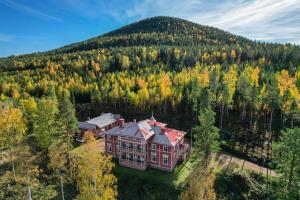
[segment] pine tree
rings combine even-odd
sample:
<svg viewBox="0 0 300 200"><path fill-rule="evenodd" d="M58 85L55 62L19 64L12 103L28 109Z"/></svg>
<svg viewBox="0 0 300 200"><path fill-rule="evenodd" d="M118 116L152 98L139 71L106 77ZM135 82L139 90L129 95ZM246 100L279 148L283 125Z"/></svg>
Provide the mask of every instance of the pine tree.
<svg viewBox="0 0 300 200"><path fill-rule="evenodd" d="M202 112L199 117L199 121L200 125L199 126L195 126L192 130L192 134L193 134L195 140L194 145L192 151L192 157L195 161L196 159L196 164L202 165L206 168L208 166L211 153L213 152L217 152L219 149L219 129L214 126L215 120L215 112L209 107Z"/></svg>
<svg viewBox="0 0 300 200"><path fill-rule="evenodd" d="M59 111L57 115L57 120L59 123L59 127L60 127L59 131L60 135L65 143L67 144L68 155L68 159L70 174L72 174L71 169L71 164L70 153L72 146L71 148L71 143L70 141L72 137L78 130L78 123L77 119L75 115L75 109L70 99L70 95L69 91L65 89L59 88L58 102L59 104Z"/></svg>
<svg viewBox="0 0 300 200"><path fill-rule="evenodd" d="M296 127L295 128L286 130L281 132L282 135L279 142L275 143L274 147L276 167L277 171L280 175L280 182L283 186L282 191L283 189L282 198L285 199L295 199L299 198L300 192L299 190L300 186L300 128Z"/></svg>

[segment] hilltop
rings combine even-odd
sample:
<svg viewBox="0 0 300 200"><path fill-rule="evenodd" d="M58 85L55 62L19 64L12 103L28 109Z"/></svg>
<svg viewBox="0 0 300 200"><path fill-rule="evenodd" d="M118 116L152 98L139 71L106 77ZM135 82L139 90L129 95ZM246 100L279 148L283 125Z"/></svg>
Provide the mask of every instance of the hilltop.
<svg viewBox="0 0 300 200"><path fill-rule="evenodd" d="M138 46L164 45L177 46L193 46L214 45L214 46L235 44L236 45L240 43L251 45L253 42L243 37L234 35L219 29L207 26L200 25L186 20L172 17L152 17L125 26L105 34L79 43L71 44L53 51L56 52L71 52L75 51L96 49L103 48L119 47Z"/></svg>

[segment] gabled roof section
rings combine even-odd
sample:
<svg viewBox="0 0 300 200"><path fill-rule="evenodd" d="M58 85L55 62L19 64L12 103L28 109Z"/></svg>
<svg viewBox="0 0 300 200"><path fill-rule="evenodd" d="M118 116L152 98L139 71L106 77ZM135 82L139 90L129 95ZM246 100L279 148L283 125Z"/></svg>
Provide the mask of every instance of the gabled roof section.
<svg viewBox="0 0 300 200"><path fill-rule="evenodd" d="M165 123L159 122L155 120L149 119L146 120L149 125L154 126L164 127L168 125Z"/></svg>
<svg viewBox="0 0 300 200"><path fill-rule="evenodd" d="M183 138L186 133L185 132L170 128L167 128L166 126L167 124L151 120L147 119L149 120L146 120L148 124L150 124L155 132L155 134L153 138L152 136L151 142L171 146L175 146L179 140Z"/></svg>
<svg viewBox="0 0 300 200"><path fill-rule="evenodd" d="M163 123L147 119L139 122L138 123L132 122L125 123L124 127L115 127L107 131L106 132L107 135L116 136L122 136L135 138L140 139L145 141L149 140L152 142L159 144L171 146L175 146L176 145L178 141L182 139L186 133L175 129L167 128L165 123Z"/></svg>
<svg viewBox="0 0 300 200"><path fill-rule="evenodd" d="M85 129L89 129L95 126L99 127L97 128L102 128L117 121L121 116L116 114L108 113L102 113L100 116L93 118L84 122L80 122L79 125L80 128Z"/></svg>
<svg viewBox="0 0 300 200"><path fill-rule="evenodd" d="M79 122L79 127L80 129L93 130L97 128L95 124L91 124L86 122Z"/></svg>
<svg viewBox="0 0 300 200"><path fill-rule="evenodd" d="M145 121L141 121L137 123L133 122L129 122L124 124L124 127L119 127L121 126L115 127L107 131L106 132L107 135L116 136L123 136L135 138L143 140L147 140L156 133L153 131L151 126Z"/></svg>

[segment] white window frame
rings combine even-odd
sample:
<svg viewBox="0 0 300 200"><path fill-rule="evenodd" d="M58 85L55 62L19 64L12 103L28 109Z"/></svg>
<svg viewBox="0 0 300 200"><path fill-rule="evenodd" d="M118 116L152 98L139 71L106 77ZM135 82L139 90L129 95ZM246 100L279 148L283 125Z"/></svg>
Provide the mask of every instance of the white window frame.
<svg viewBox="0 0 300 200"><path fill-rule="evenodd" d="M151 152L151 161L153 162L157 162L157 153L155 152ZM153 159L154 158L156 159Z"/></svg>
<svg viewBox="0 0 300 200"><path fill-rule="evenodd" d="M140 160L142 164L143 162L144 164L145 160L144 156L140 156Z"/></svg>
<svg viewBox="0 0 300 200"><path fill-rule="evenodd" d="M155 144L151 144L151 149L153 150L157 150L157 145Z"/></svg>
<svg viewBox="0 0 300 200"><path fill-rule="evenodd" d="M167 155L163 155L163 163L164 165L168 165L169 164L168 160L169 162L169 156ZM165 161L166 161L166 162L165 163Z"/></svg>
<svg viewBox="0 0 300 200"><path fill-rule="evenodd" d="M112 144L111 143L107 143L107 150L108 152L112 152Z"/></svg>
<svg viewBox="0 0 300 200"><path fill-rule="evenodd" d="M136 161L137 159L137 154L135 152L133 155L133 160Z"/></svg>
<svg viewBox="0 0 300 200"><path fill-rule="evenodd" d="M169 148L169 146L165 145L163 145L163 152L168 152Z"/></svg>

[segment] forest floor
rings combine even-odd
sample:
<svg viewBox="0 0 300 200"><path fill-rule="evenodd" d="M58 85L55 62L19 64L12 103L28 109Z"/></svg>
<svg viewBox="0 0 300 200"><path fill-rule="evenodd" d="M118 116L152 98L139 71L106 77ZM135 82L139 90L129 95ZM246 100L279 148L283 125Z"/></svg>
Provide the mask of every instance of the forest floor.
<svg viewBox="0 0 300 200"><path fill-rule="evenodd" d="M220 153L214 154L213 154L210 165L209 166L213 171L217 171L224 170L228 169L236 171L240 171L240 172L244 170L253 171L257 173L261 173L265 175L267 175L267 168L260 166L256 164L237 157L228 154L223 152ZM272 170L268 169L268 172L270 176L277 176L276 172Z"/></svg>

